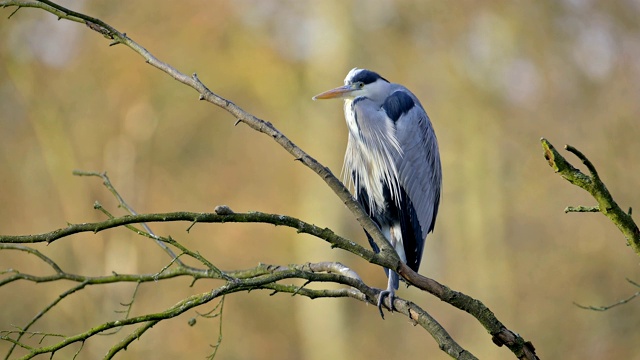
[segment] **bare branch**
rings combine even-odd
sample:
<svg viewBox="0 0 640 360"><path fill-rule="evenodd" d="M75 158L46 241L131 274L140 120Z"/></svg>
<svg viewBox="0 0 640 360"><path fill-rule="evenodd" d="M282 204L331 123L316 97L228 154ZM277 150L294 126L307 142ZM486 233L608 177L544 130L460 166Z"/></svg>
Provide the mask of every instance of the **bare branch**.
<svg viewBox="0 0 640 360"><path fill-rule="evenodd" d="M226 213L222 215L211 213L176 212L172 213L143 214L118 217L99 222L91 223L71 224L64 228L41 234L12 236L8 235L0 235L0 243L11 244L39 243L43 242L50 243L58 239L74 234L85 232L91 232L95 233L120 226L141 223L183 221L199 223L227 223L231 222L246 223L264 223L295 228L297 232L309 234L329 242L333 248L339 248L350 252L376 264L389 267L392 263L380 255L336 234L328 228L321 228L293 217L283 215L258 212L238 213ZM156 237L166 242L175 243L172 239ZM180 249L188 252L188 249Z"/></svg>
<svg viewBox="0 0 640 360"><path fill-rule="evenodd" d="M520 335L508 329L495 317L494 313L481 302L463 293L453 290L446 286L432 279L428 278L416 273L410 267L403 263L398 273L411 284L434 295L440 299L474 316L492 336L493 342L499 346L505 345L520 359L539 359L535 353L535 349L532 343L523 339Z"/></svg>
<svg viewBox="0 0 640 360"><path fill-rule="evenodd" d="M221 343L223 335L222 330L223 320L222 318L223 314L225 297L223 296L217 306L210 312L216 311L219 307L219 311L213 315L199 315L206 318L219 317L219 323L218 336L216 344L212 345L213 351L207 358L210 359L214 359L217 353Z"/></svg>
<svg viewBox="0 0 640 360"><path fill-rule="evenodd" d="M625 304L631 301L637 297L640 296L640 291L635 293L629 297L625 299L620 300L617 302L610 305L604 306L587 306L581 305L575 302L573 304L582 309L598 311L606 311L617 306Z"/></svg>
<svg viewBox="0 0 640 360"><path fill-rule="evenodd" d="M265 222L293 227L326 240L336 247L344 249L360 256L368 261L396 271L413 284L470 313L488 329L497 345L506 344L519 359L537 359L532 345L502 325L488 308L479 301L445 287L434 280L419 275L403 264L384 236L344 185L325 167L298 147L271 124L248 113L232 102L210 91L199 79L195 73L190 77L161 61L126 35L100 20L67 9L49 1L0 0L0 6L36 7L49 12L63 19L84 23L91 29L112 40L110 45L121 44L126 45L144 58L147 63L197 91L201 100L205 100L220 107L231 114L237 121L271 137L294 157L321 177L351 211L362 226L373 238L381 251L379 255L336 235L328 229L321 229L293 218L267 214L255 213L240 214L223 212L215 214L180 213L136 215L110 219L101 223L77 224L50 233L30 236L0 237L0 242L19 243L51 242L74 233L91 231L96 232L111 228L143 222L162 221L221 222ZM245 278L235 277L233 273L222 273L197 271L183 267L165 270L155 279L173 276L188 275L197 278L222 278L226 280L226 284L209 293L191 296L163 313L153 314L103 324L85 333L70 337L52 347L36 349L32 354L55 351L71 343L83 341L93 335L114 327L149 322L176 316L190 308L206 303L215 297L234 292L270 287L276 289L277 281L287 278L301 278L310 281L330 281L354 287L364 294L368 302L372 303L379 291L367 287L358 279L337 274L314 273L300 268L278 268L276 272ZM473 355L458 346L434 320L412 303L396 298L394 305L400 312L415 320L429 331L437 331L436 335L432 334L443 350L455 358L474 359ZM147 281L147 275L129 276L114 274L114 277L101 277L100 281ZM187 255L189 251L169 237L161 240L178 247ZM295 286L294 293L303 295L312 290ZM15 279L52 281L32 276ZM149 233L134 230L143 235L155 238ZM143 326L138 329L143 333L149 327ZM67 273L53 275L64 278ZM278 287L279 292L289 288ZM266 269L252 269L257 272ZM215 270L212 264L206 265Z"/></svg>
<svg viewBox="0 0 640 360"><path fill-rule="evenodd" d="M612 221L624 235L628 243L639 257L640 255L640 230L634 221L631 216L631 211L625 213L614 200L612 196L605 185L601 180L594 166L583 153L568 144L565 148L577 156L585 165L589 171L590 175L586 175L572 165L560 154L556 150L550 142L543 138L541 140L544 151L544 155L553 169L569 182L587 191L597 202L599 206L585 209L597 209Z"/></svg>
<svg viewBox="0 0 640 360"><path fill-rule="evenodd" d="M191 76L186 75L168 64L161 61L125 34L118 31L109 25L97 19L70 10L49 1L0 0L0 6L36 7L49 12L63 19L96 24L105 29L108 38L119 44L125 45L143 57L148 64L166 73L176 80L194 89L200 94L199 99L207 101L229 112L235 119L272 138L297 160L319 175L356 217L361 226L372 236L381 251L382 255L396 263L389 268L397 268L400 260L395 252L379 229L360 205L352 196L350 192L332 172L309 155L291 141L270 122L257 118L234 103L214 93L202 83L195 73Z"/></svg>
<svg viewBox="0 0 640 360"><path fill-rule="evenodd" d="M576 212L600 212L600 210L598 206L584 207L586 206L567 206L564 211L565 213Z"/></svg>
<svg viewBox="0 0 640 360"><path fill-rule="evenodd" d="M136 324L143 324L111 349L106 358L111 358L135 339L158 322L162 320L173 318L189 310L207 303L220 296L237 292L260 289L270 289L279 292L296 293L300 295L312 297L343 297L348 296L375 305L380 290L368 287L360 280L337 274L312 272L305 269L326 267L328 264L312 265L314 264L292 265L286 267L266 265L262 264L257 267L244 272L245 277L225 284L210 292L189 296L163 312L148 314L120 320L106 322L92 328L85 332L71 336L61 336L63 340L55 344L36 348L27 346L14 339L13 342L29 350L29 354L24 359L28 359L40 354L52 353L72 344L85 341L96 334L102 333L108 330ZM460 347L436 321L427 313L416 305L396 296L394 304L399 312L409 317L428 331L447 353L459 359L476 359L472 354ZM276 283L280 280L298 278L316 282L332 282L350 286L354 289L332 290L321 290L299 289L299 287L283 285ZM140 282L148 281L150 277L130 275ZM123 279L121 275L114 274L111 279L119 278ZM10 341L13 340L4 335L0 339ZM196 277L200 274L188 274ZM20 330L21 335L27 332ZM92 282L87 278L86 283Z"/></svg>
<svg viewBox="0 0 640 360"><path fill-rule="evenodd" d="M574 303L577 307L588 310L601 311L606 311L614 307L624 304L628 303L640 295L640 291L638 291L626 299L619 300L618 302L605 306L587 306L581 305L575 302ZM627 278L628 282L636 287L640 287L640 284L639 284L632 280Z"/></svg>
<svg viewBox="0 0 640 360"><path fill-rule="evenodd" d="M117 200L121 207L125 209L132 215L137 215L137 212L130 206L127 203L124 199L115 188L112 184L106 172L99 173L97 172L91 172L78 170L74 170L73 174L77 176L93 176L101 178L103 180L103 184L112 194ZM154 239L157 244L177 263L182 266L186 266L166 244L159 240ZM152 230L148 227L146 223L140 223L143 227L150 235L155 236Z"/></svg>
<svg viewBox="0 0 640 360"><path fill-rule="evenodd" d="M117 344L109 349L109 350L103 359L112 359L116 354L122 350L126 350L127 346L135 340L140 338L145 332L161 321L161 319L149 321L144 323L123 339Z"/></svg>
<svg viewBox="0 0 640 360"><path fill-rule="evenodd" d="M0 242L42 242L52 238L54 234L65 232L73 233L95 231L140 222L170 221L209 222L253 222L268 223L296 228L300 232L306 233L328 241L332 246L346 250L359 256L377 265L388 266L387 260L355 243L339 236L328 229L322 229L298 219L282 215L255 212L245 213L230 213L225 215L221 215L209 213L190 213L186 212L155 214L144 214L111 219L103 222L71 225L64 229L25 238L24 236L0 236ZM530 344L525 341L522 337L507 329L483 303L460 292L454 291L432 279L428 278L416 273L403 263L398 272L413 285L434 295L446 302L476 317L493 337L495 342L500 345L507 345L519 358L528 359L535 359L535 352ZM265 274L274 270L267 267L252 268L250 272L226 272L228 276L237 279L259 276L261 271ZM160 279L177 274L183 275L190 274L196 278L208 277L200 272L192 273L181 268L161 273Z"/></svg>

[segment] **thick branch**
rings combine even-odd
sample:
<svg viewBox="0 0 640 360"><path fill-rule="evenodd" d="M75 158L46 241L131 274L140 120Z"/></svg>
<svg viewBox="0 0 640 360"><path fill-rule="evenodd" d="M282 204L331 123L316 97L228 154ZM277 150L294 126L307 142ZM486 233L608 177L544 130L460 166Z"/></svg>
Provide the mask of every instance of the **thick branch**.
<svg viewBox="0 0 640 360"><path fill-rule="evenodd" d="M402 262L398 273L410 283L421 289L426 291L434 295L443 301L448 303L474 316L492 336L494 343L499 346L505 345L520 359L539 359L535 353L535 349L532 343L524 340L521 336L507 328L496 318L494 313L481 302L463 293L453 290L446 286L432 279L423 276L415 272Z"/></svg>
<svg viewBox="0 0 640 360"><path fill-rule="evenodd" d="M571 183L587 191L597 202L599 206L590 208L578 207L579 211L593 211L596 209L610 219L624 235L628 243L639 257L640 255L640 230L629 213L623 211L615 201L605 185L601 180L594 166L584 154L572 146L566 145L565 149L578 157L588 169L590 175L586 175L566 160L546 139L542 138L541 141L545 157L548 161L550 166L565 179Z"/></svg>

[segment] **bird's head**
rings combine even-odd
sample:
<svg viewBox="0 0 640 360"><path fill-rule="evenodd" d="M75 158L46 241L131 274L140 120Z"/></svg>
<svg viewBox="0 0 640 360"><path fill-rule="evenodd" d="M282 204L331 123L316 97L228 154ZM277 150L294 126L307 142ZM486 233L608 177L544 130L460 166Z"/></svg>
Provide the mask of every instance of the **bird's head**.
<svg viewBox="0 0 640 360"><path fill-rule="evenodd" d="M354 99L358 97L366 97L374 99L383 96L389 84L389 82L378 74L372 71L364 69L354 68L347 75L344 81L345 85L322 93L317 95L312 98L313 100L324 99Z"/></svg>

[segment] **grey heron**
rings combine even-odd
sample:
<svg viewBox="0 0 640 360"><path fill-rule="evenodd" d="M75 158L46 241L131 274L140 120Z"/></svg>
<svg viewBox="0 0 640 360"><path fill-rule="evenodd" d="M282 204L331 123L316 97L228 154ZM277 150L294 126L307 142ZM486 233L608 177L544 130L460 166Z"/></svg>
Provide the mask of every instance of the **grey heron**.
<svg viewBox="0 0 640 360"><path fill-rule="evenodd" d="M402 85L392 83L373 71L355 68L347 74L343 86L316 95L313 99L344 99L344 111L349 133L343 168L343 180L352 190L356 199L379 227L402 261L417 273L419 268L427 234L433 231L440 200L442 181L440 155L436 137L430 119L416 96ZM388 278L387 289L380 292L377 305L383 319L382 305L385 298L389 298L389 310L394 311L394 296L399 284L399 275L385 268ZM376 253L380 250L367 232L368 241Z"/></svg>

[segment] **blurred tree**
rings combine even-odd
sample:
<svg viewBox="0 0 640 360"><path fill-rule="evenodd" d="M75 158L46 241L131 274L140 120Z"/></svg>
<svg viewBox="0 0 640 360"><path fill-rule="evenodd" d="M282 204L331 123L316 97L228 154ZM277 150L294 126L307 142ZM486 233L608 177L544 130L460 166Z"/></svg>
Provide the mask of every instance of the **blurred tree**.
<svg viewBox="0 0 640 360"><path fill-rule="evenodd" d="M610 239L619 237L608 223L554 215L565 205L579 203L581 194L540 176L547 173L534 142L544 133L577 145L592 157L621 205L638 203L640 196L629 184L637 182L640 126L636 119L639 112L640 9L634 1L612 2L568 1L507 5L499 1L443 3L381 0L330 2L240 0L222 1L207 7L193 0L160 7L155 1L75 3L71 6L117 25L177 68L194 70L219 93L270 120L337 174L346 136L339 108L319 110L308 98L338 81L354 66L373 68L412 89L422 100L435 124L443 154L445 182L441 216L425 252L423 272L483 300L501 319L531 338L547 358L634 358L638 331L636 303L599 315L582 312L571 303L604 304L631 291L621 279L637 271L637 260L624 246L612 246ZM44 232L71 223L103 220L101 213L88 214L81 204L113 203L96 184L68 176L72 168L107 169L126 199L144 211L165 211L179 208L211 210L213 202L231 204L234 209L258 209L310 219L364 244L363 232L344 206L311 172L304 172L267 138L254 136L248 128L210 120L221 115L193 102L194 94L155 74L119 45L108 50L93 32L43 13L21 10L0 25L0 202L1 233ZM225 358L308 358L314 354L340 354L350 358L432 356L446 358L434 342L425 342L423 332L406 331L406 322L391 316L381 327L373 309L358 302L280 297L265 307L264 296L254 293L225 302ZM264 241L264 226L239 224L209 230L197 225L180 240L223 269L253 268L258 261L279 264L307 261L341 260L370 283L384 284L380 269L311 241L301 243L296 235L276 228L269 236L282 241ZM66 239L37 249L56 259L65 271L88 274L156 273L166 264L161 252L123 232L106 232L90 238ZM112 285L108 289L86 288L80 296L69 296L38 324L72 334L113 317L114 304L129 301L133 287ZM169 344L163 335L176 325L163 321L121 356L135 358L149 356L161 345L167 358L202 356L195 343L216 343L218 327L197 319L198 331L174 331ZM467 315L409 288L402 295L423 301L453 337L480 358L504 359L514 357L477 334L480 329L469 325ZM22 324L68 288L59 283L31 286L15 282L1 302L5 324ZM210 291L210 285L198 281L192 290L178 279L141 287L133 312L165 309L196 292ZM1 269L50 270L48 266L34 264L32 257L1 251ZM112 340L88 340L79 357L102 357ZM158 234L183 232L184 227L156 223ZM334 348L310 339L331 330ZM319 300L331 310L331 318L315 310Z"/></svg>

